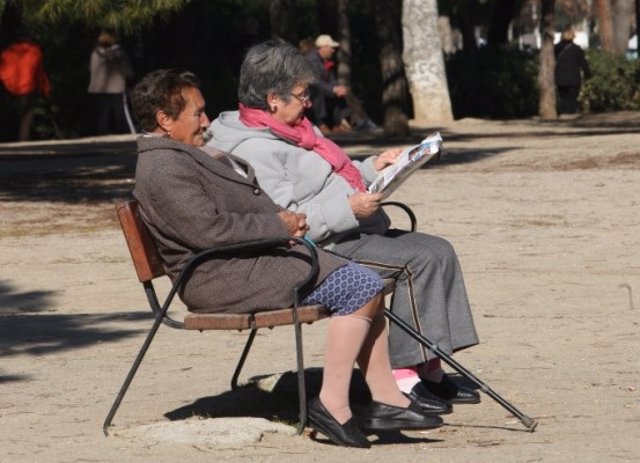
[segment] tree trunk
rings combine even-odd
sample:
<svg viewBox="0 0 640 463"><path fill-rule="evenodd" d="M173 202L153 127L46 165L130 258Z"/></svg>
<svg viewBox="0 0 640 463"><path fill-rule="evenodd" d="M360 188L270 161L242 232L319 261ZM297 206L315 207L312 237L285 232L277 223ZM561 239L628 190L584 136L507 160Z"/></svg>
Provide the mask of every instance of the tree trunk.
<svg viewBox="0 0 640 463"><path fill-rule="evenodd" d="M634 0L614 0L612 7L613 38L615 54L621 56L625 56L628 48L628 43L631 33L631 29L634 7Z"/></svg>
<svg viewBox="0 0 640 463"><path fill-rule="evenodd" d="M0 0L0 51L16 40L22 29L22 22L23 9L21 3L12 2L10 3L5 0Z"/></svg>
<svg viewBox="0 0 640 463"><path fill-rule="evenodd" d="M354 125L368 117L359 98L352 92L351 79L351 60L352 56L351 47L351 31L348 12L349 0L338 0L337 5L337 18L338 38L336 39L340 44L337 54L337 78L338 84L347 86L349 89L347 96L347 103L352 112L350 122Z"/></svg>
<svg viewBox="0 0 640 463"><path fill-rule="evenodd" d="M413 102L415 120L421 123L442 122L448 122L453 120L451 105L440 37L438 33L438 13L436 0L404 0L403 4L402 21L404 44L404 51L403 56Z"/></svg>
<svg viewBox="0 0 640 463"><path fill-rule="evenodd" d="M400 0L377 0L374 5L374 11L377 33L381 45L380 54L380 63L383 82L383 92L382 99L384 114L383 129L386 136L400 136L409 134L409 128L407 112L407 84L402 62L401 39L398 32L400 27L400 13L401 5Z"/></svg>
<svg viewBox="0 0 640 463"><path fill-rule="evenodd" d="M469 8L463 8L459 10L457 15L463 40L463 50L466 52L471 52L477 49L477 43L472 22L470 13Z"/></svg>
<svg viewBox="0 0 640 463"><path fill-rule="evenodd" d="M487 37L487 44L490 46L496 46L503 45L508 43L508 32L510 24L516 13L516 0L496 0L494 8L492 18Z"/></svg>
<svg viewBox="0 0 640 463"><path fill-rule="evenodd" d="M337 6L338 36L337 40L340 45L337 54L337 59L338 63L337 70L337 77L338 83L342 85L351 86L351 32L348 12L349 0L338 0Z"/></svg>
<svg viewBox="0 0 640 463"><path fill-rule="evenodd" d="M298 41L297 31L296 10L296 4L295 0L270 0L269 9L271 33L272 38L281 38L296 46Z"/></svg>
<svg viewBox="0 0 640 463"><path fill-rule="evenodd" d="M602 50L611 54L615 54L613 34L613 28L611 6L610 0L594 0L594 4L596 8L596 13L598 24L598 33Z"/></svg>
<svg viewBox="0 0 640 463"><path fill-rule="evenodd" d="M635 0L635 24L636 46L636 51L637 57L640 57L640 0Z"/></svg>
<svg viewBox="0 0 640 463"><path fill-rule="evenodd" d="M542 0L541 10L541 23L540 27L542 38L542 45L540 53L540 65L538 79L538 83L540 95L539 104L539 116L544 119L553 119L557 118L556 103L556 97L554 75L555 64L554 47L554 35L555 29L554 24L555 14L554 16L555 0Z"/></svg>

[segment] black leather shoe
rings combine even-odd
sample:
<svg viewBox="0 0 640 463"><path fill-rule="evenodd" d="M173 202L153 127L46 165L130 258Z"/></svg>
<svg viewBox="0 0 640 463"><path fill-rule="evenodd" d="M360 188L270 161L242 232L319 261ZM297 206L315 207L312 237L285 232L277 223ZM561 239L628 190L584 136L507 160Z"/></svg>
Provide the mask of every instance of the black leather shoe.
<svg viewBox="0 0 640 463"><path fill-rule="evenodd" d="M370 406L365 419L364 429L368 431L392 431L414 429L430 429L439 427L443 425L443 420L438 416L431 414L425 414L415 402L411 401L409 408L404 408L373 401Z"/></svg>
<svg viewBox="0 0 640 463"><path fill-rule="evenodd" d="M439 415L452 413L453 407L450 403L442 401L428 391L422 382L420 382L415 385L407 396L420 407L423 413L435 415Z"/></svg>
<svg viewBox="0 0 640 463"><path fill-rule="evenodd" d="M317 397L308 403L308 412L309 426L313 429L328 437L334 444L347 447L370 448L371 444L358 427L353 417L349 419L346 423L340 425L330 413L326 409Z"/></svg>
<svg viewBox="0 0 640 463"><path fill-rule="evenodd" d="M422 380L422 383L428 391L439 399L454 404L474 404L480 402L480 396L478 392L474 390L457 384L446 375L444 375L442 381L438 383Z"/></svg>

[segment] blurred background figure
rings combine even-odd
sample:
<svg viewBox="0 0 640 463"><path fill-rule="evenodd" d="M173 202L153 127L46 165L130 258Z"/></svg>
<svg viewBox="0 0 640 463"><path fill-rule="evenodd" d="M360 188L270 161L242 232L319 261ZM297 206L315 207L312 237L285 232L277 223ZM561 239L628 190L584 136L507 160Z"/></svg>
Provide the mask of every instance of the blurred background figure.
<svg viewBox="0 0 640 463"><path fill-rule="evenodd" d="M582 48L573 42L575 38L575 32L572 26L567 26L562 33L561 40L555 46L554 50L556 62L555 71L555 81L558 92L558 114L573 114L579 111L578 98L583 78L588 79L591 75L590 68Z"/></svg>
<svg viewBox="0 0 640 463"><path fill-rule="evenodd" d="M92 52L89 65L90 79L88 89L92 102L92 107L95 118L94 133L98 135L130 133L135 133L127 105L126 91L133 78L133 72L129 58L118 42L117 36L112 31L102 31L98 37L97 45Z"/></svg>
<svg viewBox="0 0 640 463"><path fill-rule="evenodd" d="M305 57L312 65L319 79L310 85L312 106L307 112L307 117L325 134L332 131L336 132L352 130L348 120L351 114L347 101L348 88L343 85L338 85L336 75L336 62L333 57L339 44L330 35L322 34L315 39L315 47L306 53Z"/></svg>
<svg viewBox="0 0 640 463"><path fill-rule="evenodd" d="M49 96L51 88L50 82L44 68L42 49L29 36L22 36L3 50L0 56L0 80L16 104L19 117L18 141L27 141L30 137L35 107L40 95Z"/></svg>

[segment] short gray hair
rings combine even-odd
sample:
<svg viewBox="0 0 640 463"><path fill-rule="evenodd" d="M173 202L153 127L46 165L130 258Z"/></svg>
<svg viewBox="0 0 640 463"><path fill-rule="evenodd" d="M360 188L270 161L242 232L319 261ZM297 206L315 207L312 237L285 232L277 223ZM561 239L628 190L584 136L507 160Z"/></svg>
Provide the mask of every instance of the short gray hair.
<svg viewBox="0 0 640 463"><path fill-rule="evenodd" d="M239 102L250 108L268 109L267 98L268 93L275 93L286 101L290 101L291 90L297 85L311 83L317 79L317 75L311 63L292 45L281 40L274 40L255 45L249 49L241 66L238 93Z"/></svg>

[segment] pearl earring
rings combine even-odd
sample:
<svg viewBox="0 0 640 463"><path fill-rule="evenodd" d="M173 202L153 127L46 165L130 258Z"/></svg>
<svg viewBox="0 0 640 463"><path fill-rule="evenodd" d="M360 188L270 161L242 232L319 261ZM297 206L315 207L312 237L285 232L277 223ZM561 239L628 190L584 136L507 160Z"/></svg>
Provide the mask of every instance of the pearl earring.
<svg viewBox="0 0 640 463"><path fill-rule="evenodd" d="M272 107L271 105L271 110L272 112L276 112L277 110L277 105L273 105Z"/></svg>

